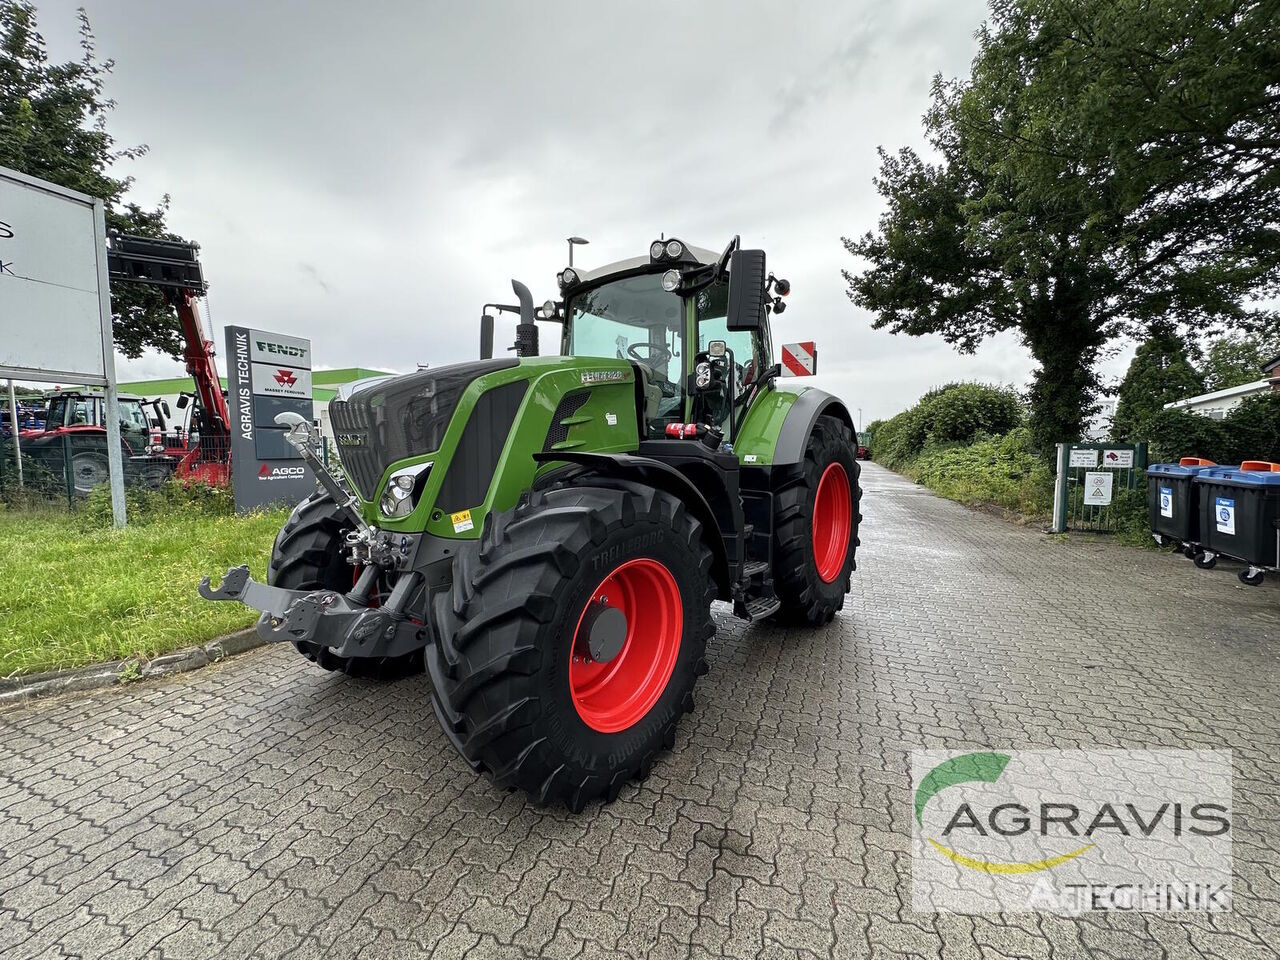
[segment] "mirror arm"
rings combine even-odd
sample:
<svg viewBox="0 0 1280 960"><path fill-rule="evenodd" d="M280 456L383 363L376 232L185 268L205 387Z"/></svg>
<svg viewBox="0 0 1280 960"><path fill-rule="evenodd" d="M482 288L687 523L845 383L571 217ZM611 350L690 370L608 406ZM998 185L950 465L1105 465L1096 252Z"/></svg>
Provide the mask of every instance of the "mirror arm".
<svg viewBox="0 0 1280 960"><path fill-rule="evenodd" d="M723 279L731 256L733 252L740 248L740 235L735 235L722 253L716 265L716 279Z"/></svg>
<svg viewBox="0 0 1280 960"><path fill-rule="evenodd" d="M761 374L753 384L753 393L748 404L754 401L755 396L771 385L772 381L781 376L782 368L780 363L775 363Z"/></svg>

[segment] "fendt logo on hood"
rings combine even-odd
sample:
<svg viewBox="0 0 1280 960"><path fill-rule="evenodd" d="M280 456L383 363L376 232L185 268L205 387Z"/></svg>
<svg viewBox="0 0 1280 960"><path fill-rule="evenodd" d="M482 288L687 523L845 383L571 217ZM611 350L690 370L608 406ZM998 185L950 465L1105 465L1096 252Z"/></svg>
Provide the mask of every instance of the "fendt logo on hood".
<svg viewBox="0 0 1280 960"><path fill-rule="evenodd" d="M277 373L273 376L277 383L284 387L291 387L297 382L297 378L294 374L292 370L277 368Z"/></svg>
<svg viewBox="0 0 1280 960"><path fill-rule="evenodd" d="M285 479L302 479L305 475L305 470L302 466L286 467L272 467L264 463L260 468L257 479L267 481Z"/></svg>

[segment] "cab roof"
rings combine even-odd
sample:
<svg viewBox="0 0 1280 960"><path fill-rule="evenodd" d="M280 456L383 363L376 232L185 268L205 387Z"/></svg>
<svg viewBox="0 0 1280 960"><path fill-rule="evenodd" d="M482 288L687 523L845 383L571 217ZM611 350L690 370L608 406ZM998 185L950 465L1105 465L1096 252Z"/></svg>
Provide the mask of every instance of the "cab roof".
<svg viewBox="0 0 1280 960"><path fill-rule="evenodd" d="M62 389L44 392L43 399L50 400L60 397L71 397L95 399L102 399L105 393L101 390L89 389ZM117 392L117 400L141 401L148 402L144 397L134 394Z"/></svg>
<svg viewBox="0 0 1280 960"><path fill-rule="evenodd" d="M579 280L575 286L590 284L611 275L644 268L652 265L656 268L660 266L667 267L672 265L655 262L646 254L606 264L590 270L581 269L575 266L574 271L578 274ZM686 249L701 265L711 265L718 261L720 254L694 245L685 244Z"/></svg>

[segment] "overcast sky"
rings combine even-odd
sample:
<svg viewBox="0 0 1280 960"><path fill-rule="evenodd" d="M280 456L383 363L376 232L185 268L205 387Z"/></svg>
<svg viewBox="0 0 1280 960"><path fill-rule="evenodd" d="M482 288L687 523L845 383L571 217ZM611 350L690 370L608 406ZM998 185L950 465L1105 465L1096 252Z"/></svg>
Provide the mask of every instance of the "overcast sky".
<svg viewBox="0 0 1280 960"><path fill-rule="evenodd" d="M642 253L660 232L718 250L737 232L746 245L766 248L770 268L794 284L788 311L775 322L774 341L818 340L822 385L862 411L865 422L897 412L934 385L963 378L1025 386L1033 364L1014 337L999 338L966 358L936 338L912 339L871 330L870 316L848 302L840 270L852 264L839 239L872 228L882 206L872 184L877 146L922 145L920 120L933 74L966 74L986 5L978 0L803 3L373 3L132 0L85 0L102 55L117 61L108 94L119 102L109 126L121 145L147 143L151 153L120 170L136 178L133 197L146 205L171 194L170 228L201 244L218 344L223 324L243 324L312 338L317 366L406 370L421 362L437 365L476 357L481 303L510 299L509 277L525 280L538 302L555 295L554 273L566 263L565 236L589 238L576 257L587 267ZM56 60L75 56L75 2L39 2L40 27ZM179 362L151 356L119 363L120 380L179 374Z"/></svg>

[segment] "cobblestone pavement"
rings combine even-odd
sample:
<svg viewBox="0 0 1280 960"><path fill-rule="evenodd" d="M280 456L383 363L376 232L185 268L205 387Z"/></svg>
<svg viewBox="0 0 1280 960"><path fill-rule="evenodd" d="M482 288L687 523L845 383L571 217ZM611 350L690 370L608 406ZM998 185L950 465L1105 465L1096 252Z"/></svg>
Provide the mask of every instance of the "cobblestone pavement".
<svg viewBox="0 0 1280 960"><path fill-rule="evenodd" d="M0 956L467 956L916 956L942 958L1052 957L1275 957L1280 940L1280 830L1276 805L1280 712L1280 587L1241 588L1229 571L1201 572L1181 558L1085 540L1059 541L940 500L877 467L867 467L864 550L851 601L831 627L815 632L743 625L723 614L696 710L647 782L580 816L541 810L476 778L446 745L429 708L423 679L383 687L324 674L281 647L267 649L167 681L37 703L0 714ZM1229 747L1235 751L1235 911L1210 917L919 914L910 910L908 752L919 748Z"/></svg>

